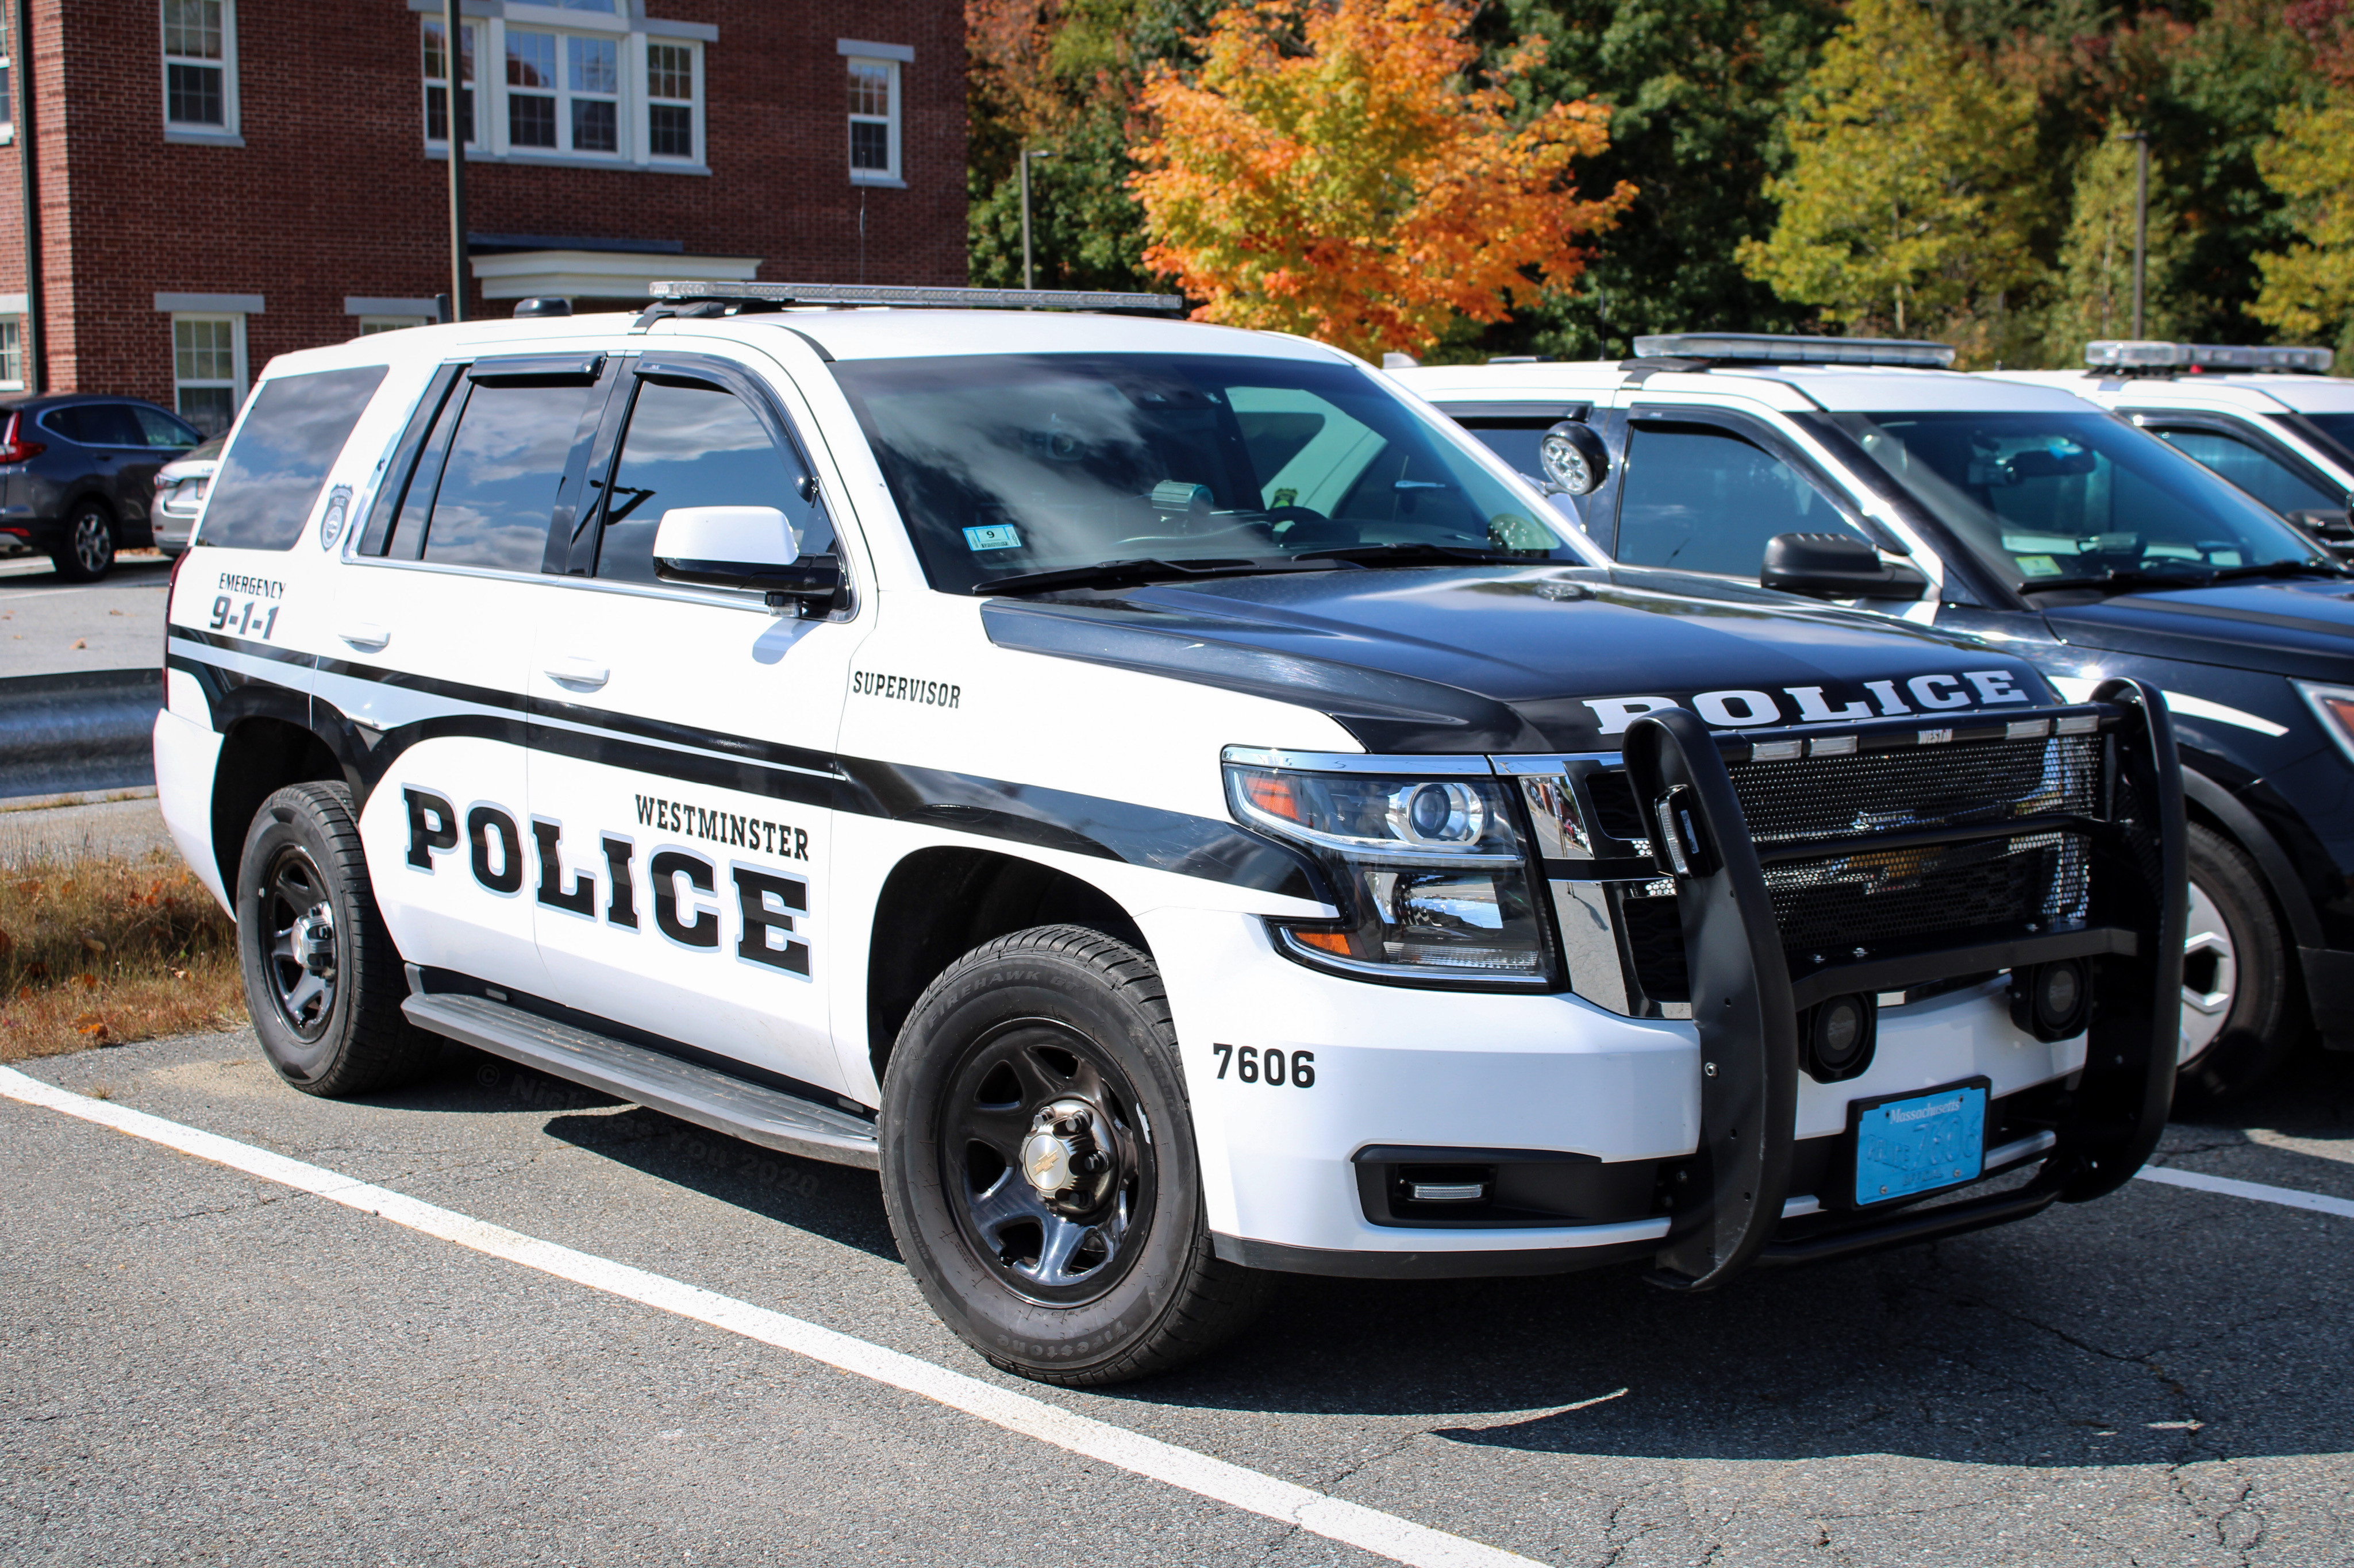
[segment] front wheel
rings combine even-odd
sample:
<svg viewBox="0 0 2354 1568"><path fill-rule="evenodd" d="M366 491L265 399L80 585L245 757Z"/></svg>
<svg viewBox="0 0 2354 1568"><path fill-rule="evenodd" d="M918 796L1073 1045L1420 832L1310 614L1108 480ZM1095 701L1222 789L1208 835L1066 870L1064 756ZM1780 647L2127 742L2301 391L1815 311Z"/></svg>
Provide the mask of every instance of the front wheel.
<svg viewBox="0 0 2354 1568"><path fill-rule="evenodd" d="M926 1298L947 1325L995 1365L1027 1378L1067 1385L1107 1384L1156 1372L1214 1349L1248 1322L1262 1302L1264 1277L1215 1258L1205 1223L1188 1108L1166 997L1151 962L1127 944L1087 928L1048 926L1001 938L961 958L932 983L911 1012L886 1068L882 1121L883 1192L894 1234Z"/></svg>
<svg viewBox="0 0 2354 1568"><path fill-rule="evenodd" d="M2273 1073L2297 1045L2305 1031L2305 1012L2296 995L2286 938L2253 862L2233 842L2199 822L2188 827L2189 888L2178 1070L2179 1097L2190 1104L2212 1104L2253 1086Z"/></svg>

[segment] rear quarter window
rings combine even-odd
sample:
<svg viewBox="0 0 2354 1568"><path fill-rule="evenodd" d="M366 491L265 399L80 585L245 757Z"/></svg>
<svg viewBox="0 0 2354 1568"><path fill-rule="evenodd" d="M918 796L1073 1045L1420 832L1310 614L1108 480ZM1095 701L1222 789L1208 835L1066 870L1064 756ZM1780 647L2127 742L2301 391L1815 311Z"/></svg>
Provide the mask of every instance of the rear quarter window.
<svg viewBox="0 0 2354 1568"><path fill-rule="evenodd" d="M387 371L377 366L277 377L264 383L226 450L200 527L199 544L220 548L283 550L299 539L328 472Z"/></svg>

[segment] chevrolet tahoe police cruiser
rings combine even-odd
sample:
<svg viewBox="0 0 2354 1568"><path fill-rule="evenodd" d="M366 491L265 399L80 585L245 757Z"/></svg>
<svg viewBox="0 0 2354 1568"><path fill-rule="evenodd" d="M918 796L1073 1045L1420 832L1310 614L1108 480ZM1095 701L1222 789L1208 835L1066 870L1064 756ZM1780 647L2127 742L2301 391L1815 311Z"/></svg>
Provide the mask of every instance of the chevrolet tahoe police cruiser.
<svg viewBox="0 0 2354 1568"><path fill-rule="evenodd" d="M673 289L642 314L423 328L274 360L240 418L172 596L158 790L175 837L236 916L256 1033L281 1075L314 1095L376 1089L426 1069L444 1036L776 1150L878 1170L894 1233L929 1302L983 1356L1031 1378L1098 1383L1165 1367L1235 1331L1274 1270L1401 1277L1553 1271L1642 1258L1669 1287L1972 1229L2108 1192L2138 1167L2166 1116L2180 946L2179 808L2167 715L2130 681L2062 703L2030 663L1964 638L1685 576L1613 567L1491 454L1347 355L1296 339L1063 307L1159 308L1150 297L750 285ZM826 308L859 302L1032 310Z"/></svg>
<svg viewBox="0 0 2354 1568"><path fill-rule="evenodd" d="M2335 353L2325 347L2226 345L2102 339L2086 344L2084 372L1984 372L1988 376L2058 387L2120 414L2198 461L2313 535L2343 559L2354 557L2354 521L2348 513L2354 493L2354 381L2329 376Z"/></svg>
<svg viewBox="0 0 2354 1568"><path fill-rule="evenodd" d="M2327 1042L2354 1047L2354 584L2315 542L2204 467L2058 387L1950 372L1953 349L1935 343L1716 334L1642 338L1626 363L1514 364L1396 371L1397 379L1467 424L1522 471L1577 493L1591 537L1620 563L1686 567L1879 610L1979 637L2037 666L2065 696L2085 698L2105 679L2128 675L2162 689L2180 731L2190 822L2190 909L2179 1054L2185 1091L2210 1100L2257 1084L2317 1027Z"/></svg>

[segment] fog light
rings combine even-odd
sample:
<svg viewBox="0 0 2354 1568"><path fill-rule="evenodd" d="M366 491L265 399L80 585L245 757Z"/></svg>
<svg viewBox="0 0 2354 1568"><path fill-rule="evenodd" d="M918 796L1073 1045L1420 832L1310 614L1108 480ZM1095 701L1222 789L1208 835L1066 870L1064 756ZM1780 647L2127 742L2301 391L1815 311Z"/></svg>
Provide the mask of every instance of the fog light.
<svg viewBox="0 0 2354 1568"><path fill-rule="evenodd" d="M1819 1004L1802 1022L1807 1071L1820 1083L1837 1082L1859 1076L1869 1067L1876 1041L1876 1007L1872 997L1844 994Z"/></svg>
<svg viewBox="0 0 2354 1568"><path fill-rule="evenodd" d="M2081 1033L2087 1024L2091 997L2088 975L2080 960L2065 959L2012 971L2011 1012L2018 1025L2041 1041L2058 1041Z"/></svg>

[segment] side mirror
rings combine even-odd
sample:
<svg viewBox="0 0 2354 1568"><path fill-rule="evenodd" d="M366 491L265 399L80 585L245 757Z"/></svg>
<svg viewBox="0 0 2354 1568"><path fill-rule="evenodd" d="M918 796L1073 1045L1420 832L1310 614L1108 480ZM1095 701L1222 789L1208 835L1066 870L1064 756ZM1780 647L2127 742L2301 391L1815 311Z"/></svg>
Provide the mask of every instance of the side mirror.
<svg viewBox="0 0 2354 1568"><path fill-rule="evenodd" d="M1883 599L1918 600L1926 589L1926 579L1912 567L1885 565L1870 543L1852 535L1837 533L1787 533L1771 537L1766 546L1759 581L1764 588L1826 599Z"/></svg>
<svg viewBox="0 0 2354 1568"><path fill-rule="evenodd" d="M687 585L760 590L772 609L794 606L804 619L823 615L838 599L843 581L838 562L830 557L801 558L783 512L768 506L709 506L670 509L658 521L653 553L658 578Z"/></svg>
<svg viewBox="0 0 2354 1568"><path fill-rule="evenodd" d="M1564 419L1551 427L1541 440L1540 462L1547 478L1567 494L1577 497L1589 494L1600 486L1608 471L1608 447L1595 430L1582 423Z"/></svg>

